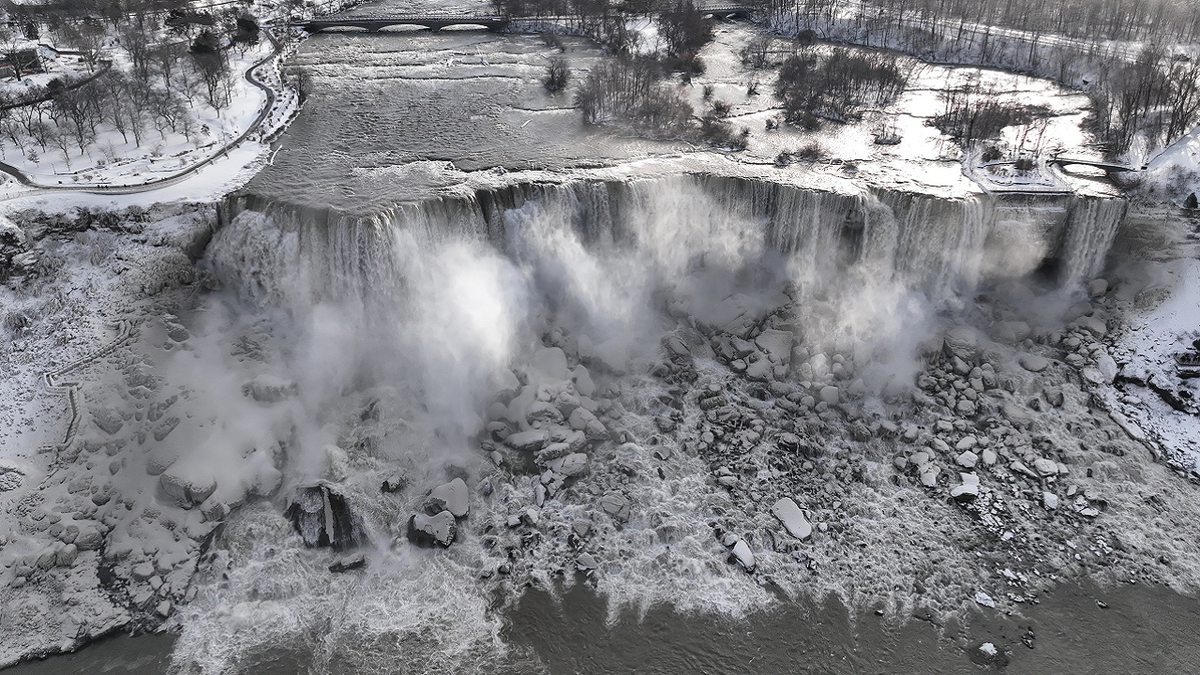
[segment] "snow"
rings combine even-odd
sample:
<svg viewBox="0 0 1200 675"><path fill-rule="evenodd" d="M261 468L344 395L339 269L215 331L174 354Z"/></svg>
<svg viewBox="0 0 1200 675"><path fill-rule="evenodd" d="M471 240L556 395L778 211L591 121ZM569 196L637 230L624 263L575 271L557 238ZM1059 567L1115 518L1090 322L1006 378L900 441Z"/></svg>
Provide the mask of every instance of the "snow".
<svg viewBox="0 0 1200 675"><path fill-rule="evenodd" d="M1190 350L1192 341L1200 336L1200 260L1183 259L1164 265L1159 288L1170 293L1159 306L1129 319L1129 328L1119 343L1129 356L1121 372L1155 381L1168 388L1195 391L1192 379L1178 384L1174 354ZM1115 390L1110 391L1109 403L1115 408L1114 414L1134 422L1121 425L1134 428L1131 435L1145 434L1164 450L1168 458L1195 472L1200 466L1200 450L1193 441L1200 433L1200 419L1175 411L1150 389L1138 388L1119 400Z"/></svg>

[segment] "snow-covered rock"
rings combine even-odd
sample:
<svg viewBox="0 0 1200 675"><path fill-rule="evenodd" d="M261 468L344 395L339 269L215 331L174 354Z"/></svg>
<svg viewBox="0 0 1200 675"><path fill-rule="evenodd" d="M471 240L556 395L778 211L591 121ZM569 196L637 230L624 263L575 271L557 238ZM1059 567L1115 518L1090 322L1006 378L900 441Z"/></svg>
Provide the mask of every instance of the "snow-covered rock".
<svg viewBox="0 0 1200 675"><path fill-rule="evenodd" d="M435 488L428 497L425 504L426 511L431 515L444 511L448 511L456 518L465 518L469 513L469 491L464 481L460 478L456 478Z"/></svg>
<svg viewBox="0 0 1200 675"><path fill-rule="evenodd" d="M1018 358L1018 362L1022 368L1031 372L1039 373L1047 369L1051 362L1046 358L1038 355L1030 354L1021 354Z"/></svg>
<svg viewBox="0 0 1200 675"><path fill-rule="evenodd" d="M799 539L805 539L812 535L812 526L793 499L785 497L778 500L771 508L771 512L784 526L789 533Z"/></svg>
<svg viewBox="0 0 1200 675"><path fill-rule="evenodd" d="M409 521L407 531L407 539L420 546L434 546L449 547L453 542L457 533L457 527L454 515L447 511L442 511L432 516L420 513L412 516Z"/></svg>
<svg viewBox="0 0 1200 675"><path fill-rule="evenodd" d="M748 572L753 572L756 567L756 560L754 554L744 539L738 539L732 548L732 554L740 565Z"/></svg>

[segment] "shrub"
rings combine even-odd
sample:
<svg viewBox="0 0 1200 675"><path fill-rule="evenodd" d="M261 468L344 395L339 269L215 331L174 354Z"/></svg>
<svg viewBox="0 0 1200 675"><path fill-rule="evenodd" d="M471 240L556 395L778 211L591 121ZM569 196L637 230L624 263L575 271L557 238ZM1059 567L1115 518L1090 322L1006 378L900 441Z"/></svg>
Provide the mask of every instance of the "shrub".
<svg viewBox="0 0 1200 675"><path fill-rule="evenodd" d="M554 57L549 60L543 80L544 88L553 93L565 89L569 82L570 78L570 69L565 59L561 57Z"/></svg>

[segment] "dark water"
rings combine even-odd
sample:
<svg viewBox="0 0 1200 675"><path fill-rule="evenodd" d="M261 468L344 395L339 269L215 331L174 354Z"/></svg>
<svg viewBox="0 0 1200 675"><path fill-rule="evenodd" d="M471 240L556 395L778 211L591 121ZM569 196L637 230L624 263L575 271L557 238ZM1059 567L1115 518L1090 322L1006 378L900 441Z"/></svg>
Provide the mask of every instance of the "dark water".
<svg viewBox="0 0 1200 675"><path fill-rule="evenodd" d="M789 603L737 620L711 615L680 615L666 608L651 609L640 621L630 613L608 627L604 601L580 584L557 600L544 591L530 590L511 614L505 636L518 652L533 657L551 674L674 673L737 674L948 674L1002 672L1012 674L1176 674L1200 672L1200 643L1194 635L1200 624L1200 601L1161 587L1127 586L1104 591L1090 586L1062 585L1020 618L982 609L962 623L937 624L934 618L913 618L897 629L870 611L851 620L849 612L835 600L821 604ZM5 675L64 675L101 673L155 675L167 672L174 639L168 634L136 637L119 636L105 639L77 653L24 664L5 671ZM253 674L290 675L308 670L285 652L256 661ZM987 641L998 647L1001 659L983 664L977 647ZM499 670L525 671L520 665Z"/></svg>
<svg viewBox="0 0 1200 675"><path fill-rule="evenodd" d="M737 621L713 616L681 616L664 608L650 611L639 624L633 616L623 617L615 626L605 627L605 604L587 591L572 590L559 606L547 593L530 592L513 615L508 637L514 644L531 646L552 673L628 673L787 674L814 673L911 674L996 672L1041 674L1200 673L1200 642L1193 638L1200 619L1200 601L1160 587L1128 586L1107 591L1065 584L1028 611L1027 617L1008 617L987 609L969 617L964 626L953 623L938 628L930 621L913 618L900 628L890 628L871 611L852 622L846 609L834 600L821 605L790 604ZM980 663L978 645L991 641L1003 656L992 663ZM1021 639L1031 635L1031 649Z"/></svg>
<svg viewBox="0 0 1200 675"><path fill-rule="evenodd" d="M152 634L135 637L118 635L102 639L75 653L56 656L40 661L28 662L3 671L7 675L81 675L85 674L140 675L157 675L167 672L170 661L170 653L175 641L174 636L167 634Z"/></svg>

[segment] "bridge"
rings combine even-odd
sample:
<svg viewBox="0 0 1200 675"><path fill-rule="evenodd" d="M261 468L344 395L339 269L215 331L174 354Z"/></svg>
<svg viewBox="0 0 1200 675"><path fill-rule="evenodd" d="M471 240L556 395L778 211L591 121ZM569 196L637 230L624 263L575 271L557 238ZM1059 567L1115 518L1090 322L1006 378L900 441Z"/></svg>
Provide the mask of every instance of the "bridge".
<svg viewBox="0 0 1200 675"><path fill-rule="evenodd" d="M503 31L511 22L530 21L566 21L571 17L516 17L443 14L445 15L409 15L332 17L316 18L294 24L311 34L332 28L357 28L374 33L387 27L402 25L423 27L435 32L448 27L463 26L481 26L492 32ZM736 5L697 8L706 17L724 20L747 18L753 10L748 7Z"/></svg>
<svg viewBox="0 0 1200 675"><path fill-rule="evenodd" d="M1136 172L1140 170L1139 168L1113 162L1108 162L1101 160L1058 156L1048 160L1048 164L1060 167L1075 165L1083 165L1098 168L1110 173L1115 172Z"/></svg>
<svg viewBox="0 0 1200 675"><path fill-rule="evenodd" d="M481 26L492 32L504 29L509 23L509 19L498 16L446 15L396 15L394 16L360 16L340 18L319 18L296 24L309 33L316 33L327 29L348 27L359 28L369 32L377 32L387 27L401 25L419 26L435 32L447 27L458 26Z"/></svg>

